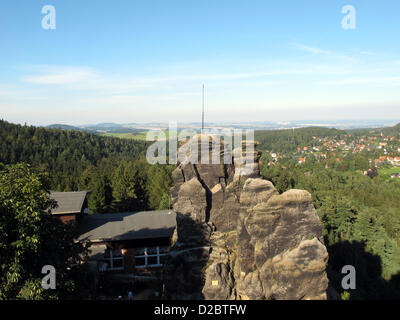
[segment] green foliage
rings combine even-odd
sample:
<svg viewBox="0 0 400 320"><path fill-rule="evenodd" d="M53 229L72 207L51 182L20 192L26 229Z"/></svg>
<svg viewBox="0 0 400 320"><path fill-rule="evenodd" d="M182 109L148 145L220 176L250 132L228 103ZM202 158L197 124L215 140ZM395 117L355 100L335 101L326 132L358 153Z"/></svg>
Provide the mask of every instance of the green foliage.
<svg viewBox="0 0 400 320"><path fill-rule="evenodd" d="M170 209L171 207L171 201L170 194L168 192L164 192L160 201L158 208L160 210Z"/></svg>
<svg viewBox="0 0 400 320"><path fill-rule="evenodd" d="M172 182L171 173L175 166L163 165L149 165L143 156L147 146L147 142L99 136L82 131L50 129L22 126L0 121L0 161L9 164L23 161L32 165L48 177L49 189L63 191L90 190L88 204L91 213L97 213L118 212L155 209L167 207L166 201Z"/></svg>
<svg viewBox="0 0 400 320"><path fill-rule="evenodd" d="M100 172L96 172L90 181L89 186L88 186L91 191L89 198L88 204L90 212L95 213L104 213L109 212L112 199L112 193L109 180L106 175Z"/></svg>
<svg viewBox="0 0 400 320"><path fill-rule="evenodd" d="M341 298L343 300L350 300L350 293L348 291L344 291L343 293L342 291Z"/></svg>
<svg viewBox="0 0 400 320"><path fill-rule="evenodd" d="M85 259L87 251L85 245L74 242L75 231L72 225L65 225L48 213L49 209L55 206L55 202L49 199L46 189L47 184L43 177L34 172L29 165L21 164L3 166L0 173L0 299L53 299L75 297L85 293L85 289L79 286L79 279L85 278L85 273L81 271L80 262ZM41 286L42 275L41 270L44 265L52 265L56 268L57 290L44 290Z"/></svg>
<svg viewBox="0 0 400 320"><path fill-rule="evenodd" d="M400 288L394 289L390 284L400 273L400 181L391 181L377 177L372 179L356 171L347 170L343 171L342 168L325 168L323 164L319 163L299 165L293 161L289 161L281 165L262 165L261 170L262 175L273 182L279 191L283 192L290 188L305 189L311 193L313 201L324 227L324 235L330 256L329 263L334 271L330 275L332 281L335 271L339 278L342 265L353 264L357 270L357 277L359 284L355 292L351 292L352 298L377 298L394 294L400 295ZM342 292L340 281L333 281L337 291Z"/></svg>
<svg viewBox="0 0 400 320"><path fill-rule="evenodd" d="M299 147L303 147L312 144L313 140L313 136L326 137L339 137L346 134L346 132L341 130L318 127L311 127L307 128L292 129L278 130L268 130L270 131L260 130L255 132L255 138L259 143L259 149L264 150L272 150L275 152L284 152L295 151Z"/></svg>
<svg viewBox="0 0 400 320"><path fill-rule="evenodd" d="M145 172L140 169L138 162L122 162L116 170L115 170L112 181L113 194L113 210L118 211L141 210L147 208L147 196L145 188L146 178Z"/></svg>
<svg viewBox="0 0 400 320"><path fill-rule="evenodd" d="M46 190L68 191L73 190L91 190L89 205L91 213L117 212L169 208L173 166L165 165L149 165L143 157L147 143L133 140L104 137L81 131L38 128L11 124L0 120L0 299L43 299L88 296L89 278L87 271L79 262L84 258L86 249L73 241L74 234L73 225L63 225L45 212L54 204L48 197ZM400 296L400 182L386 177L388 172L372 179L360 173L369 168L368 158L375 158L383 154L379 150L361 154L348 154L339 162L336 153L327 151L327 161L319 162L317 154L307 154L307 162L301 165L297 163L299 157L298 148L314 145L314 136L345 139L347 132L335 129L319 128L302 128L293 130L257 131L255 137L260 143L260 149L282 153L286 157L277 164L269 166L265 165L271 158L266 154L260 171L263 176L273 182L280 194L292 188L308 190L323 224L325 241L329 252L329 277L332 284L344 299L378 298ZM340 285L342 265L353 264L357 270L357 290L344 292ZM40 285L42 265L55 265L57 272L57 291L43 290ZM378 135L382 129L352 131L353 136L361 136L368 132ZM388 128L385 133L400 136L398 127Z"/></svg>
<svg viewBox="0 0 400 320"><path fill-rule="evenodd" d="M147 189L149 193L149 204L150 208L157 209L167 209L170 203L169 198L169 191L173 184L172 177L172 171L174 170L174 166L170 165L162 165L156 164L149 167L147 174L148 180Z"/></svg>
<svg viewBox="0 0 400 320"><path fill-rule="evenodd" d="M282 170L280 174L277 176L275 188L281 193L285 192L293 186L293 179L291 179L289 175L287 170Z"/></svg>
<svg viewBox="0 0 400 320"><path fill-rule="evenodd" d="M35 167L39 168L50 176L50 189L61 191L79 190L79 184L82 173L90 166L98 167L106 158L106 162L116 163L123 159L135 160L143 153L147 146L146 142L108 137L103 137L93 134L81 131L53 129L48 129L40 127L24 126L13 124L0 120L0 162L7 164L14 164L20 162L28 163Z"/></svg>

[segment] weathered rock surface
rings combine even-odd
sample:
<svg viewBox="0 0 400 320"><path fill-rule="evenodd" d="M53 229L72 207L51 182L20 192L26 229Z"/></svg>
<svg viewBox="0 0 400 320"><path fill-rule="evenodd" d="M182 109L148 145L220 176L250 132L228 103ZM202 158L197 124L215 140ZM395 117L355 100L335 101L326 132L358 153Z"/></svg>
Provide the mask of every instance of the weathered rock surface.
<svg viewBox="0 0 400 320"><path fill-rule="evenodd" d="M197 164L184 161L180 163L173 173L175 186L171 189L173 208L177 214L177 225L176 234L164 272L165 294L168 299L326 299L328 283L326 272L328 254L323 242L321 222L312 203L310 194L303 190L290 190L280 195L271 182L259 178L258 152L253 152L242 159L232 158L232 164ZM215 149L214 140L203 136L200 145ZM216 149L221 161L227 154L222 145ZM248 165L239 162L250 159L254 161Z"/></svg>

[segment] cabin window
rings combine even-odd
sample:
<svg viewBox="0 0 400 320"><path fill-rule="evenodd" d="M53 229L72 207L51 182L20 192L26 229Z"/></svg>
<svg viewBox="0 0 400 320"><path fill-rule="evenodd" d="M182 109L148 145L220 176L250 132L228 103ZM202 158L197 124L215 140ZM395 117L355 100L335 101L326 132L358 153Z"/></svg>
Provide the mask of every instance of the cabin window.
<svg viewBox="0 0 400 320"><path fill-rule="evenodd" d="M120 250L115 250L107 249L105 253L105 257L104 258L106 262L108 265L107 270L122 270L124 269L123 264L123 258L122 251Z"/></svg>
<svg viewBox="0 0 400 320"><path fill-rule="evenodd" d="M168 250L168 247L161 247L157 246L157 247L140 248L136 249L135 260L136 264L136 268L155 267L159 267L163 265L164 265L166 258Z"/></svg>

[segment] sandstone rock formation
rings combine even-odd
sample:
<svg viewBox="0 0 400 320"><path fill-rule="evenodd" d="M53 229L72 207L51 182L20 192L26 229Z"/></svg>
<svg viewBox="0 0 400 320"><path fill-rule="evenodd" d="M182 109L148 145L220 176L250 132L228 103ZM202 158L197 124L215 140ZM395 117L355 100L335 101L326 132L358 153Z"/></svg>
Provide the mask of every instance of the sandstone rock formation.
<svg viewBox="0 0 400 320"><path fill-rule="evenodd" d="M200 140L198 150L202 148L216 152L220 160L220 164L197 164L193 161L182 161L173 172L174 186L171 191L173 208L177 215L177 226L169 258L164 270L165 295L167 299L326 299L328 283L326 272L328 254L323 242L322 225L312 203L310 194L303 190L290 190L280 195L272 183L260 177L258 163L259 154L251 149L251 154L246 154L245 149L251 142L245 142L241 149L230 152L223 143L218 144L211 136L199 135L185 146L186 153L188 145L197 148L196 139ZM227 158L232 159L231 163L224 164Z"/></svg>

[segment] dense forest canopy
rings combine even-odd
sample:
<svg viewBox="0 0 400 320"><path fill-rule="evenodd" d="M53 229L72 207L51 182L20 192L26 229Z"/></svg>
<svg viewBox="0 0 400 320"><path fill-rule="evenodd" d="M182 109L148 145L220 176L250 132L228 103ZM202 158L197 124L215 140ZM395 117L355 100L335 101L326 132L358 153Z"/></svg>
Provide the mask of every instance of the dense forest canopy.
<svg viewBox="0 0 400 320"><path fill-rule="evenodd" d="M275 152L287 152L296 150L297 146L307 145L312 142L314 136L325 137L343 136L347 133L342 130L319 127L309 127L305 128L292 129L276 130L263 130L255 131L255 140L259 142L259 149L264 150L271 150Z"/></svg>
<svg viewBox="0 0 400 320"><path fill-rule="evenodd" d="M390 127L362 129L358 129L348 130L349 133L352 133L359 136L368 134L375 135L383 134L386 135L394 135L398 137L400 133L400 123L397 124L397 125Z"/></svg>
<svg viewBox="0 0 400 320"><path fill-rule="evenodd" d="M372 179L357 172L343 171L331 168L326 168L321 164L309 162L303 166L292 163L287 163L283 166L263 166L261 172L264 177L272 181L281 193L292 188L308 190L312 195L313 202L324 225L324 236L330 255L330 277L338 292L342 291L340 282L342 277L340 273L342 266L347 264L356 266L358 272L357 289L353 294L352 298L363 298L376 299L384 297L389 298L394 298L394 292L400 298L400 283L398 278L400 274L400 181L384 180L378 176ZM397 282L389 287L384 283L397 276ZM378 260L377 267L370 265L374 260Z"/></svg>
<svg viewBox="0 0 400 320"><path fill-rule="evenodd" d="M324 237L329 253L328 276L333 287L346 298L357 299L391 299L400 297L400 179L392 179L384 172L400 172L400 164L394 161L400 154L400 125L389 128L367 129L346 131L320 128L308 128L268 132L256 132L256 136L261 142L259 146L263 153L260 167L262 176L274 183L278 191L282 193L290 189L305 189L311 193L313 201L324 227ZM357 289L344 292L341 285L341 268L345 265L354 265L357 271ZM374 174L367 174L372 167Z"/></svg>
<svg viewBox="0 0 400 320"><path fill-rule="evenodd" d="M169 189L172 182L171 178L172 166L151 166L143 159L148 143L143 141L138 141L108 137L104 137L82 131L66 130L12 124L0 119L0 163L8 164L27 163L38 169L49 176L50 190L65 191L90 190L89 207L92 213L114 212L163 208L167 208L169 203Z"/></svg>

